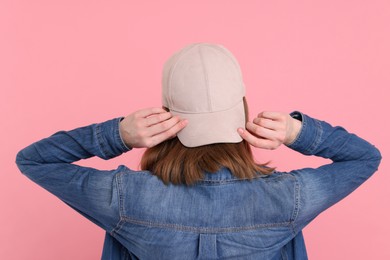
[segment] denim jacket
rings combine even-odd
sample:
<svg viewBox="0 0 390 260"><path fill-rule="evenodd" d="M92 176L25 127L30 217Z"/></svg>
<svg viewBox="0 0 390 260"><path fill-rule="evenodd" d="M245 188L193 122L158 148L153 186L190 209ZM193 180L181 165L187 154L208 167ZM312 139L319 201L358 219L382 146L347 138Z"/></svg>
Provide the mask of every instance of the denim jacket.
<svg viewBox="0 0 390 260"><path fill-rule="evenodd" d="M100 170L73 164L79 160L96 156L107 160L130 150L123 142L119 130L120 117L68 131L60 131L26 147L17 154L16 162L21 172L34 182L56 196L72 208L106 231L106 235L102 259L271 259L307 259L302 229L322 212L348 195L363 183L377 170L381 160L381 154L376 147L340 126L333 126L326 122L311 117L296 110L290 116L299 116L303 125L296 139L288 147L305 155L312 155L328 158L333 161L317 168L304 168L286 172L276 171L271 175L261 175L251 181L238 179L224 166L214 173L205 172L204 179L192 186L176 185L166 185L149 171L134 171L123 165L111 170Z"/></svg>

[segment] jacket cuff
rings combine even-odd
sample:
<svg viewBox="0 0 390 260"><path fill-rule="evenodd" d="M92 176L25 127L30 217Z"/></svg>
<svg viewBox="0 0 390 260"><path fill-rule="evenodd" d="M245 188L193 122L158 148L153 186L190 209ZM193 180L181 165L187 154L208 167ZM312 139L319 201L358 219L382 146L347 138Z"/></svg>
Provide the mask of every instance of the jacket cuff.
<svg viewBox="0 0 390 260"><path fill-rule="evenodd" d="M102 123L96 124L96 132L98 144L100 149L103 154L105 159L110 159L120 155L121 154L131 150L132 148L127 147L122 138L120 134L119 128L119 124L123 117L119 117L114 119L109 120Z"/></svg>
<svg viewBox="0 0 390 260"><path fill-rule="evenodd" d="M297 136L294 141L286 146L303 154L311 155L318 145L321 135L323 131L320 122L303 113L298 111L295 111L289 114L292 117L302 121L302 126Z"/></svg>

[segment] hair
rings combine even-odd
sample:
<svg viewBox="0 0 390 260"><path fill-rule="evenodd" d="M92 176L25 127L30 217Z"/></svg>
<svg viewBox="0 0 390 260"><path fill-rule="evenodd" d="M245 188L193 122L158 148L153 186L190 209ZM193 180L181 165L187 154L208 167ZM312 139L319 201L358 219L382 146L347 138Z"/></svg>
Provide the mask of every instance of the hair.
<svg viewBox="0 0 390 260"><path fill-rule="evenodd" d="M205 171L212 173L216 172L221 167L225 167L229 169L233 175L240 179L252 179L258 176L259 173L270 175L276 169L271 167L265 167L271 162L269 161L263 164L257 164L254 160L251 148L248 142L245 139L238 143L216 143L190 148L182 145L177 136L145 150L140 162L141 170L148 170L161 179L166 184L171 183L177 185L182 184L191 185L203 179ZM245 97L243 97L246 121L248 121L248 106ZM166 110L169 111L167 107L162 107Z"/></svg>

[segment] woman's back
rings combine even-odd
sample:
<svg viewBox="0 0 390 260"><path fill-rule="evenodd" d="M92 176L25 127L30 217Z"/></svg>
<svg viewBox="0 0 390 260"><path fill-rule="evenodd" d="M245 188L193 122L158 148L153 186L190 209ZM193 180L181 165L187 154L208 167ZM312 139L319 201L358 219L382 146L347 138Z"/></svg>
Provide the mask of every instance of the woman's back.
<svg viewBox="0 0 390 260"><path fill-rule="evenodd" d="M205 174L205 179L190 187L175 185L165 185L156 177L147 172L135 172L123 167L117 177L122 205L121 214L123 222L118 230L114 232L114 236L134 254L142 259L151 259L156 255L160 259L209 259L246 257L256 259L273 259L270 257L280 255L281 250L296 234L294 227L298 206L298 199L297 180L293 175L286 173L278 173L265 177L260 177L250 181L236 179L227 168L221 168L218 172Z"/></svg>

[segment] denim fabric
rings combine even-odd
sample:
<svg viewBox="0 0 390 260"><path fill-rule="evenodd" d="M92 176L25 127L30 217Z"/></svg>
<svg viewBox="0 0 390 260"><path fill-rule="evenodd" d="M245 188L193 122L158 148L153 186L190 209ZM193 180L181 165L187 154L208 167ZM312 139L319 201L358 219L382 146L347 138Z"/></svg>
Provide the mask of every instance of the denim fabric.
<svg viewBox="0 0 390 260"><path fill-rule="evenodd" d="M351 193L376 171L381 161L381 154L377 148L363 139L339 126L334 127L325 121L321 121L295 110L290 116L301 115L302 127L297 138L288 147L305 155L313 155L331 159L331 163L315 168L304 168L286 172L276 171L271 175L260 175L251 181L236 179L227 168L222 167L215 173L205 173L204 179L193 186L164 185L158 178L148 171L134 171L123 165L114 170L99 170L94 168L78 166L74 162L94 156L107 160L130 150L124 143L119 132L119 123L122 117L68 131L60 131L23 149L17 154L16 161L20 171L33 181L56 196L68 205L106 231L106 235L102 259L303 259L307 259L302 229L319 214Z"/></svg>

